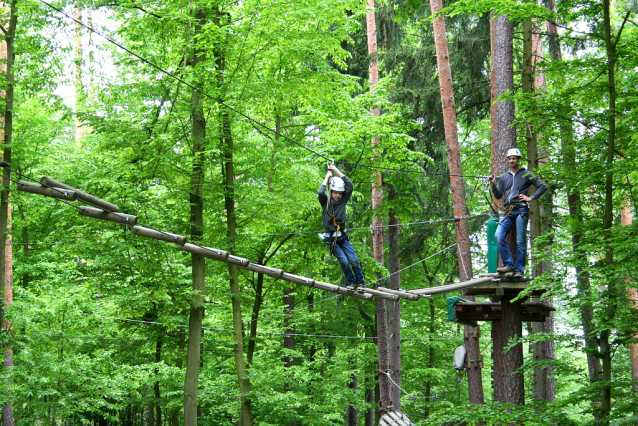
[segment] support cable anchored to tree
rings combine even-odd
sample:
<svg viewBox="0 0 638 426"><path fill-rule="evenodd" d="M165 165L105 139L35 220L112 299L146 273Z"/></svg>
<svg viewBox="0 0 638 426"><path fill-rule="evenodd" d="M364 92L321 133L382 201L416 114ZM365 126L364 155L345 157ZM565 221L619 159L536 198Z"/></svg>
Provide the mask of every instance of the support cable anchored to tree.
<svg viewBox="0 0 638 426"><path fill-rule="evenodd" d="M393 290L381 287L377 289L364 288L362 292L353 292L343 287L288 273L283 270L253 263L247 259L232 255L225 251L211 248L187 242L184 236L137 225L137 217L115 211L110 211L104 208L109 207L119 210L117 206L50 178L43 177L40 184L24 181L11 180L16 183L19 190L48 196L59 200L68 205L77 209L79 214L95 218L112 221L128 226L135 235L175 243L180 250L198 254L204 257L234 264L243 269L263 274L273 278L295 283L361 299L370 300L374 297L396 301L401 298L405 299L416 300L422 297L429 297L429 294L403 290ZM377 283L443 252L448 250L457 244L453 244L428 257L378 280L371 284ZM35 182L35 180L17 171L11 169L7 162L0 161L0 166L9 170L22 177ZM88 207L75 205L70 202L78 200L96 208L87 211ZM58 186L50 186L51 183ZM440 292L445 292L443 288Z"/></svg>
<svg viewBox="0 0 638 426"><path fill-rule="evenodd" d="M184 85L198 93L239 115L255 125L284 139L310 152L320 158L324 160L330 161L329 156L322 154L311 148L287 136L229 105L222 100L211 95L198 88L171 72L157 65L118 43L102 33L71 16L59 8L51 4L44 0L38 0L43 4L54 10L72 21L104 39L118 48L128 53L144 63ZM345 161L340 161L341 163L366 168L429 175L454 176L461 176L459 175L422 171L410 170L352 163ZM481 179L486 179L488 176L472 175L462 175L466 177Z"/></svg>
<svg viewBox="0 0 638 426"><path fill-rule="evenodd" d="M178 249L228 263L235 264L238 268L260 273L278 279L360 299L371 300L373 297L397 301L402 295L367 288L362 292L354 292L340 286L288 273L283 270L253 263L247 259L232 255L226 251L211 248L187 242L184 236L179 235L137 225L131 226L129 222L134 221L129 216L121 213L105 210L99 206L104 206L106 202L95 197L78 197L77 195L80 191L67 185L63 188L50 186L45 182L53 182L60 183L44 177L41 184L33 184L29 182L17 181L18 190L44 195L58 199L82 212L83 207L72 204L68 201L78 200L101 209L104 213L90 216L96 218L114 221L128 226L134 234L150 238L174 243L178 245ZM0 166L12 171L21 176L27 177L19 172L11 170L8 163L1 161ZM403 298L411 298L415 295L407 296Z"/></svg>
<svg viewBox="0 0 638 426"><path fill-rule="evenodd" d="M446 219L440 219L427 221L413 222L404 224L400 223L399 224L377 225L373 228L405 227L413 225L417 225L434 224L452 222L457 222L461 220L471 219L490 216L489 214L483 213L484 214L468 215ZM256 236L259 237L282 236L290 236L306 234L315 234L323 232L322 230L318 231L302 231L291 233L285 233L263 234ZM366 229L371 229L371 227L356 227L350 228L349 226L348 231L352 231Z"/></svg>
<svg viewBox="0 0 638 426"><path fill-rule="evenodd" d="M188 87L192 90L228 109L252 123L287 140L325 160L331 160L328 156L322 154L269 127L246 114L227 104L222 100L211 95L194 86L178 76L146 59L111 39L105 35L71 16L62 10L43 0L38 0L42 3L61 14L112 44L160 72L172 78Z"/></svg>

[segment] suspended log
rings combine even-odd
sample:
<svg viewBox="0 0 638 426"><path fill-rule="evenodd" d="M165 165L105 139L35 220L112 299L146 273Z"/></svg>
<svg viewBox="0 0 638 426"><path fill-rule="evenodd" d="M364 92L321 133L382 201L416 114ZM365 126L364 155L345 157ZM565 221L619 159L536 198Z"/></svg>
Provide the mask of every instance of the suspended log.
<svg viewBox="0 0 638 426"><path fill-rule="evenodd" d="M382 291L375 289L364 288L362 292L373 295L375 297L395 301L399 299L399 296L395 294L392 294L388 292Z"/></svg>
<svg viewBox="0 0 638 426"><path fill-rule="evenodd" d="M244 269L259 273L278 279L282 279L284 272L283 270L269 267L253 263L251 263L247 266L240 266L240 269Z"/></svg>
<svg viewBox="0 0 638 426"><path fill-rule="evenodd" d="M377 290L395 295L396 295L400 298L403 298L415 301L419 300L422 297L416 294L412 293L411 293L405 290L396 290L383 287L378 287Z"/></svg>
<svg viewBox="0 0 638 426"><path fill-rule="evenodd" d="M101 209L85 206L79 206L78 213L82 216L84 216L107 220L131 226L135 226L137 222L137 216L133 215L126 214L120 213L112 213Z"/></svg>
<svg viewBox="0 0 638 426"><path fill-rule="evenodd" d="M69 190L73 190L77 192L77 200L84 202L93 206L98 207L110 212L118 212L119 208L118 206L77 189L55 180L47 177L41 177L40 183L44 185L56 187L65 188Z"/></svg>
<svg viewBox="0 0 638 426"><path fill-rule="evenodd" d="M410 290L411 293L422 295L432 295L446 293L456 291L463 289L472 287L491 282L495 278L489 277L483 277L455 283L433 287L420 289Z"/></svg>
<svg viewBox="0 0 638 426"><path fill-rule="evenodd" d="M132 231L135 235L142 236L159 240L175 243L179 245L184 245L186 242L186 237L178 235L160 231L154 230L154 229L137 226L132 227Z"/></svg>
<svg viewBox="0 0 638 426"><path fill-rule="evenodd" d="M348 290L346 288L304 277L284 272L282 279L283 280L322 290L340 294L342 294L361 299L370 300L372 299L372 295Z"/></svg>
<svg viewBox="0 0 638 426"><path fill-rule="evenodd" d="M43 195L58 199L63 199L69 201L75 201L77 197L77 193L76 191L64 188L48 187L35 183L20 180L17 183L17 189L21 191Z"/></svg>
<svg viewBox="0 0 638 426"><path fill-rule="evenodd" d="M204 257L222 261L226 261L229 257L229 253L225 251L211 248L207 247L204 247L189 243L187 243L178 246L178 249L184 251L189 252L200 255Z"/></svg>

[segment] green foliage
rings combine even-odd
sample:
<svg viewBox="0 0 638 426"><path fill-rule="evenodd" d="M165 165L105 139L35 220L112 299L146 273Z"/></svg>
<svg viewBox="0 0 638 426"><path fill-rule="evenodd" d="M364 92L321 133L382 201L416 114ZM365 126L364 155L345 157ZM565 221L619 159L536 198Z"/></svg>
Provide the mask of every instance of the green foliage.
<svg viewBox="0 0 638 426"><path fill-rule="evenodd" d="M93 35L83 37L86 105L78 111L67 105L73 28L45 6L22 2L17 46L12 169L24 174L21 178L48 176L117 204L122 212L137 215L141 225L182 235L190 233L191 91L183 82L202 82L205 118L204 246L236 252L251 261L328 282L342 284L342 271L313 233L322 229L316 194L329 157L356 183L348 214L352 240L370 282L389 273L372 258L370 191L371 173L382 170L386 192L396 190L398 200L385 200L378 216L393 211L403 223L428 222L400 228L401 288L414 289L454 282L458 276L455 244L454 224L438 221L452 218L447 160L429 5L412 1L377 5L381 81L372 93L367 86L368 59L362 1L263 2L202 2L208 21L195 41L190 2L87 2L82 11L95 13L91 24L140 56L181 79L183 83ZM562 61L543 62L548 88L533 94L511 93L517 105L517 125L543 129L541 144L550 161L539 171L556 191L552 232L535 242L535 254L547 254L554 268L534 281L532 288L546 288L556 307L557 332L520 337L524 345L551 338L555 343L555 359L538 361L527 355L524 366L528 403L521 408L495 404L467 407L467 382L451 365L452 352L462 342L460 327L447 321L444 297L402 303L402 410L419 425L464 421L487 424L566 425L587 424L593 417L591 402L606 383L589 383L586 355L597 350L583 347L581 309L591 307L595 334L611 331L614 355L612 388L615 404L609 420L622 420L637 409L630 381L628 344L634 343L638 314L625 298L636 272L635 226L621 226L618 213L628 198L635 207L636 95L636 27L627 24L617 42L617 155L621 159L608 168L604 161L608 135L607 58L601 36L600 2L560 2L557 16L532 2L458 1L445 10L452 65L469 215L488 211L481 175L489 174L489 12L509 15L513 23L532 18L555 19L566 25L562 40L573 55ZM74 206L12 189L15 303L6 311L14 329L2 337L14 350L14 372L3 379L1 396L14 406L19 424L92 423L137 424L157 405L166 424L182 410L188 316L191 297L191 257L171 244L134 236L126 226L79 216ZM294 287L295 309L285 313L282 297L291 284L240 271L241 302L246 340L255 343L249 370L252 409L258 424L343 425L348 405L362 413L373 407L364 396L378 381L374 304L303 287ZM232 317L226 265L208 259L199 397L202 425L237 425L239 393L233 357ZM234 149L237 238L233 246L226 236L220 116L229 112ZM553 367L557 400L547 404L532 400L533 367ZM602 229L605 177L614 171L614 222L610 231ZM475 273L484 268L483 219L471 221ZM486 400L491 401L489 324L484 326L481 342ZM578 190L584 217L568 214L566 196ZM189 65L195 43L206 51L206 59L194 71ZM576 266L590 276L586 290L575 280ZM294 329L295 348L284 348L282 334ZM88 130L84 139L74 140L75 119ZM579 235L584 257L573 252L572 235ZM603 261L606 245L614 247L612 263ZM568 125L575 129L568 145L561 139ZM568 148L574 151L577 167L564 159ZM223 71L217 61L223 51L226 63ZM610 303L616 306L615 317L607 315ZM295 365L285 366L284 357L292 358Z"/></svg>

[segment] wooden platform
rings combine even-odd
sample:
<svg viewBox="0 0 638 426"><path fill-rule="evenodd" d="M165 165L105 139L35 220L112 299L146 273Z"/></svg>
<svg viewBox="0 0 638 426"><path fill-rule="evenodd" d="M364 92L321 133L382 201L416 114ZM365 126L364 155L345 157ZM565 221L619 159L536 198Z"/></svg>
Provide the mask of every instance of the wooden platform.
<svg viewBox="0 0 638 426"><path fill-rule="evenodd" d="M506 295L516 295L528 288L528 284L531 280L531 278L514 279L514 273L501 274L497 273L480 274L480 278L492 278L493 281L469 288L465 289L465 294L470 295L479 295L491 297L496 301L500 300L500 296ZM537 297L542 295L545 291L540 289L532 291L531 295Z"/></svg>
<svg viewBox="0 0 638 426"><path fill-rule="evenodd" d="M501 319L501 304L493 302L459 302L454 305L456 318L460 320L471 321L492 321ZM522 321L527 322L544 322L546 319L555 308L539 303L533 302L521 303L522 315Z"/></svg>

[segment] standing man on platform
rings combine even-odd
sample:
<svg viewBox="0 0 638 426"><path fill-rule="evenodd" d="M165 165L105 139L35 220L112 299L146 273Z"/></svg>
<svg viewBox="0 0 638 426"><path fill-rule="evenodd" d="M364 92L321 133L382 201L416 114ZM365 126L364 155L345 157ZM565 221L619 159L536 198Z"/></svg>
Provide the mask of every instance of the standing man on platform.
<svg viewBox="0 0 638 426"><path fill-rule="evenodd" d="M361 264L346 233L346 205L353 191L353 185L349 178L339 171L335 164L328 164L328 171L318 191L318 198L323 210L322 217L324 233L318 235L328 246L329 252L337 258L348 283L348 289L363 291L365 280ZM330 183L329 196L325 194L328 183ZM333 177L333 172L339 175Z"/></svg>
<svg viewBox="0 0 638 426"><path fill-rule="evenodd" d="M497 246L504 266L496 269L500 273L515 272L514 278L523 278L526 264L527 238L526 240L527 226L530 212L528 203L542 196L547 190L547 186L540 178L536 177L524 167L520 167L521 153L519 149L513 148L507 151L507 159L510 166L509 172L504 173L497 182L494 174L489 177L493 194L496 199L503 198L504 202L505 213L501 216L496 231ZM507 235L515 225L516 229L517 243L516 260L514 264L510 249L505 240ZM538 189L531 197L527 195L529 188L532 184Z"/></svg>

